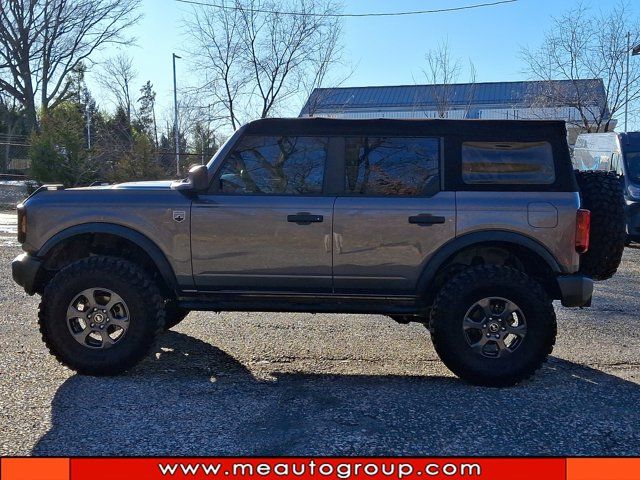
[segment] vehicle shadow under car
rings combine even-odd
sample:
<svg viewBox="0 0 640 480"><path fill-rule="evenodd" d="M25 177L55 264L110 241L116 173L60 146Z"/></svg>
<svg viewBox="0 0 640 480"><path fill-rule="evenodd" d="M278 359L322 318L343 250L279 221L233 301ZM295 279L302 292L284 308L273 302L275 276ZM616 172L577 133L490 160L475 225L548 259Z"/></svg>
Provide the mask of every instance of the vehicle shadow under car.
<svg viewBox="0 0 640 480"><path fill-rule="evenodd" d="M640 455L640 386L600 371L552 357L542 370L531 380L511 389L496 389L471 386L451 377L379 375L328 375L308 373L291 373L271 372L271 380L256 379L245 366L220 349L185 334L170 331L161 337L155 354L124 376L105 378L76 375L63 382L52 401L51 429L33 447L33 455L58 456L91 455L185 455L193 456L256 455Z"/></svg>

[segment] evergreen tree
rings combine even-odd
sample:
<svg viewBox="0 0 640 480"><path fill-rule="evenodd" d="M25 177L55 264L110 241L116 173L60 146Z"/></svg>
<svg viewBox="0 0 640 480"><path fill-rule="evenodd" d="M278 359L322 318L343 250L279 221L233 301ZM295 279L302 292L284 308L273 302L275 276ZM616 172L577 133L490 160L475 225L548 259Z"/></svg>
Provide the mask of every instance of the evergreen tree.
<svg viewBox="0 0 640 480"><path fill-rule="evenodd" d="M85 145L85 137L84 133L85 121L78 105L68 100L42 116L40 132L32 134L30 151L31 165L31 175L37 180L44 183L61 183L67 186L76 186L90 183L96 180L98 176L98 169L96 163Z"/></svg>
<svg viewBox="0 0 640 480"><path fill-rule="evenodd" d="M140 90L141 95L138 100L139 106L137 123L136 127L141 131L145 132L153 138L155 147L158 148L158 135L156 122L155 107L156 92L153 90L153 86L151 82L147 81Z"/></svg>

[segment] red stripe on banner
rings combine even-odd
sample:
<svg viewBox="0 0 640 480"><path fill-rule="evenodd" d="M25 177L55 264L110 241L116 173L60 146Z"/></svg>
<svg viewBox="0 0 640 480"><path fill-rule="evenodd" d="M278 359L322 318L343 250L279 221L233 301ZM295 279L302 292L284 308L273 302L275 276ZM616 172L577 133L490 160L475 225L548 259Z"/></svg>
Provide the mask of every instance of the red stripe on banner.
<svg viewBox="0 0 640 480"><path fill-rule="evenodd" d="M325 480L378 479L390 478L400 480L458 479L489 480L566 480L566 459L487 459L457 458L301 458L157 458L153 459L71 459L71 480L104 480L209 479L218 478L230 480L257 478L268 480L320 479Z"/></svg>

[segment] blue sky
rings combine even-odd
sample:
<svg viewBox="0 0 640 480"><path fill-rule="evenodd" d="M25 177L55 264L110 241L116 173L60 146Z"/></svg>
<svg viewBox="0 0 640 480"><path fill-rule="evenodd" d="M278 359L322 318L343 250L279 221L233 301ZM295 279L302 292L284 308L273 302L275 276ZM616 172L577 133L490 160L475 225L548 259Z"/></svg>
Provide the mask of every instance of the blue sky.
<svg viewBox="0 0 640 480"><path fill-rule="evenodd" d="M457 12L398 17L348 18L344 20L345 60L356 69L343 86L384 85L425 83L422 71L425 65L424 54L446 38L453 55L462 58L465 63L471 58L476 68L476 82L527 79L519 53L522 46L540 44L544 32L550 25L552 16L575 6L577 0L520 0L515 3ZM171 52L180 54L188 38L181 26L181 20L193 7L170 0L143 0L142 9L144 17L131 33L137 37L137 45L126 49L133 57L139 74L138 84L150 79L157 91L160 110L170 110L172 102ZM481 3L483 0L344 0L344 11L350 13L400 11L443 8ZM178 82L188 82L189 58L185 55L178 62ZM614 0L601 0L593 5L597 8L606 9L614 4ZM115 49L110 49L105 55L112 55ZM97 95L101 104L109 105ZM95 88L90 76L90 87Z"/></svg>

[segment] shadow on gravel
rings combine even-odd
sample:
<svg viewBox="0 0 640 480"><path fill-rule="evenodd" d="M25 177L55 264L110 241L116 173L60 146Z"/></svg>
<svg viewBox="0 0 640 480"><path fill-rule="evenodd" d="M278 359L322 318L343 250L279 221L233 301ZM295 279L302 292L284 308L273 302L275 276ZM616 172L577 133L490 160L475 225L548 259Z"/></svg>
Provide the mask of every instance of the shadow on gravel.
<svg viewBox="0 0 640 480"><path fill-rule="evenodd" d="M183 334L170 332L161 338L159 352L127 375L111 378L72 376L58 389L52 404L52 427L33 448L33 455L208 455L509 455L640 455L640 410L640 386L596 370L554 358L532 380L510 390L473 387L453 378L409 376L353 376L273 373L272 381L257 381L246 368L222 350Z"/></svg>

